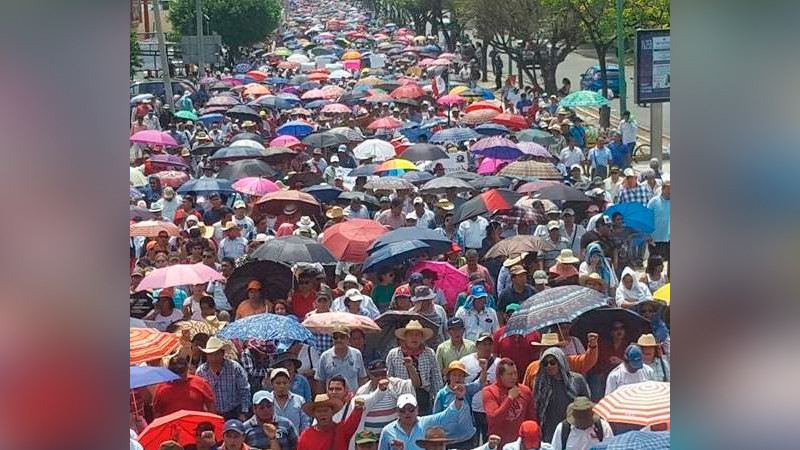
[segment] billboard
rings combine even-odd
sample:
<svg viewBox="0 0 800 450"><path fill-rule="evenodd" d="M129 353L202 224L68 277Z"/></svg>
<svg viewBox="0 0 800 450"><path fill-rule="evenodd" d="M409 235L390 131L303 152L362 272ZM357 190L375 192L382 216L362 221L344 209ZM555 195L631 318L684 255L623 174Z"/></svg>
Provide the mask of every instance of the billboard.
<svg viewBox="0 0 800 450"><path fill-rule="evenodd" d="M635 93L635 103L642 104L664 102L670 102L670 29L665 29L636 30L635 64L634 65L636 86Z"/></svg>

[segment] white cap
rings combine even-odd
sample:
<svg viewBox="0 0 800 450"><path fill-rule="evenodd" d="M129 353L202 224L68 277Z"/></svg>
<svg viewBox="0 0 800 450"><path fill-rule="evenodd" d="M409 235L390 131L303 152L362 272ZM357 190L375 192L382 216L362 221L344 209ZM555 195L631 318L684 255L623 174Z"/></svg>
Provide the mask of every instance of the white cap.
<svg viewBox="0 0 800 450"><path fill-rule="evenodd" d="M560 223L557 221L550 221L549 223L548 221L547 228L549 230L560 229Z"/></svg>
<svg viewBox="0 0 800 450"><path fill-rule="evenodd" d="M255 242L263 242L261 243L267 242L269 237L267 234L263 233L260 233L256 235L254 239Z"/></svg>
<svg viewBox="0 0 800 450"><path fill-rule="evenodd" d="M277 376L282 374L291 379L290 375L287 369L285 368L275 368L270 371L270 381L274 379Z"/></svg>
<svg viewBox="0 0 800 450"><path fill-rule="evenodd" d="M402 408L408 405L413 405L411 406L417 407L418 405L416 397L412 394L407 393L399 396L397 403L397 408Z"/></svg>
<svg viewBox="0 0 800 450"><path fill-rule="evenodd" d="M411 212L407 214L406 213L405 219L408 220L417 220L417 217L415 212Z"/></svg>
<svg viewBox="0 0 800 450"><path fill-rule="evenodd" d="M348 300L353 301L361 301L365 298L364 297L358 289L354 288L347 290L345 296Z"/></svg>
<svg viewBox="0 0 800 450"><path fill-rule="evenodd" d="M424 204L423 198L418 196L414 198L413 203L414 204Z"/></svg>
<svg viewBox="0 0 800 450"><path fill-rule="evenodd" d="M241 200L236 200L233 205L233 209L244 208L246 208L246 204L245 202Z"/></svg>
<svg viewBox="0 0 800 450"><path fill-rule="evenodd" d="M624 177L635 176L635 173L633 169L629 167L630 168L626 168L623 172Z"/></svg>
<svg viewBox="0 0 800 450"><path fill-rule="evenodd" d="M338 151L346 152L347 150L347 146L344 144L340 144L338 148Z"/></svg>
<svg viewBox="0 0 800 450"><path fill-rule="evenodd" d="M331 163L335 162L339 162L340 161L338 157L339 156L334 155L332 157L331 155L330 161Z"/></svg>

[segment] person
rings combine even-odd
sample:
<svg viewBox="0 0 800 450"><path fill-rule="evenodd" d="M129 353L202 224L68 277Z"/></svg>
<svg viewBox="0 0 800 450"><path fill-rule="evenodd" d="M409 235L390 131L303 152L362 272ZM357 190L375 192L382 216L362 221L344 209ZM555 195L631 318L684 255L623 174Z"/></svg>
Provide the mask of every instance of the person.
<svg viewBox="0 0 800 450"><path fill-rule="evenodd" d="M421 228L434 229L434 213L427 208L422 197L417 196L414 199L412 204L414 209L410 214L412 214L416 220L416 226Z"/></svg>
<svg viewBox="0 0 800 450"><path fill-rule="evenodd" d="M406 221L403 213L404 201L401 197L396 197L391 200L390 209L378 213L374 220L392 229L398 229L406 225Z"/></svg>
<svg viewBox="0 0 800 450"><path fill-rule="evenodd" d="M150 320L155 322L157 329L164 330L170 325L175 322L183 319L184 315L180 309L175 308L175 304L173 298L174 289L169 288L160 290L157 296L154 309L144 316L144 320Z"/></svg>
<svg viewBox="0 0 800 450"><path fill-rule="evenodd" d="M206 361L197 368L196 375L207 380L213 389L216 409L220 415L227 419L238 418L246 421L246 415L250 408L251 394L246 371L239 363L225 357L225 349L229 344L213 335L201 350L205 355Z"/></svg>
<svg viewBox="0 0 800 450"><path fill-rule="evenodd" d="M170 186L163 187L163 189L161 198L153 204L160 206L162 210L161 213L166 220L173 221L175 218L175 214L178 208L181 204L180 200L177 196L174 189Z"/></svg>
<svg viewBox="0 0 800 450"><path fill-rule="evenodd" d="M378 450L378 436L372 431L366 430L362 430L354 435L355 450Z"/></svg>
<svg viewBox="0 0 800 450"><path fill-rule="evenodd" d="M541 268L548 271L556 262L556 260L561 251L569 248L569 243L566 238L561 235L561 224L556 220L552 220L547 223L547 232L548 234L545 240L549 246L550 249L539 252L539 259L541 262ZM560 210L556 213L560 214Z"/></svg>
<svg viewBox="0 0 800 450"><path fill-rule="evenodd" d="M349 390L353 392L362 384L367 381L366 369L362 357L361 352L356 349L349 346L349 336L350 330L346 327L337 327L332 331L333 343L333 347L325 351L320 355L320 359L314 377L319 386L327 386L330 379L338 375L343 377L346 381Z"/></svg>
<svg viewBox="0 0 800 450"><path fill-rule="evenodd" d="M436 353L436 358L440 367L445 368L445 380L448 368L451 362L459 360L463 357L475 351L475 345L474 341L468 339L464 339L465 328L465 324L463 319L459 317L453 317L447 321L447 333L451 337L437 346Z"/></svg>
<svg viewBox="0 0 800 450"><path fill-rule="evenodd" d="M587 334L587 349L575 354L565 355L569 370L584 374L596 365L599 356L598 341L598 334L591 332ZM530 344L542 351L552 348L558 348L563 351L570 344L562 335L566 336L569 332L564 331L560 332L547 332L541 335L541 341L534 341ZM527 367L524 374L523 383L533 389L536 378L541 368L540 359L531 362Z"/></svg>
<svg viewBox="0 0 800 450"><path fill-rule="evenodd" d="M628 153L628 147L622 143L622 135L616 131L611 132L612 141L607 145L611 153L611 161L612 167L623 168L628 168L630 156Z"/></svg>
<svg viewBox="0 0 800 450"><path fill-rule="evenodd" d="M487 234L487 228L489 224L488 220L479 215L471 219L463 221L458 225L458 231L464 242L464 248L477 250L482 247L483 241Z"/></svg>
<svg viewBox="0 0 800 450"><path fill-rule="evenodd" d="M339 206L331 206L325 213L325 217L329 219L323 226L323 232L332 226L342 222L345 220L345 216L343 208Z"/></svg>
<svg viewBox="0 0 800 450"><path fill-rule="evenodd" d="M242 236L248 240L255 238L255 223L253 219L247 215L247 207L245 202L241 200L236 200L233 205L233 220L238 226Z"/></svg>
<svg viewBox="0 0 800 450"><path fill-rule="evenodd" d="M520 100L516 102L515 107L518 114L523 116L527 115L528 110L532 105L532 101L528 97L526 92L522 92L520 95Z"/></svg>
<svg viewBox="0 0 800 450"><path fill-rule="evenodd" d="M651 381L655 379L655 373L651 367L644 365L641 347L635 344L631 344L625 349L623 362L613 369L609 374L606 382L605 393L606 396L613 392L620 386L647 381Z"/></svg>
<svg viewBox="0 0 800 450"><path fill-rule="evenodd" d="M464 405L466 390L463 385L457 387L455 393L455 400L445 409L440 413L420 416L417 399L414 395L406 394L400 396L396 405L398 412L398 419L387 426L381 431L378 450L393 450L399 448L406 450L420 450L425 449L418 444L418 440L424 438L426 430L435 427L443 428L443 433L436 433L440 436L445 435L456 435L460 429L468 426L470 419L469 408Z"/></svg>
<svg viewBox="0 0 800 450"><path fill-rule="evenodd" d="M296 447L298 438L297 430L293 423L286 418L279 416L275 413L273 392L262 390L255 393L252 400L253 408L253 416L243 423L244 427L245 443L250 446L261 449L292 450Z"/></svg>
<svg viewBox="0 0 800 450"><path fill-rule="evenodd" d="M340 423L333 422L333 415L343 407L341 402L330 398L327 394L317 394L313 401L303 405L303 411L314 418L315 424L302 432L298 441L297 450L319 450L323 449L338 450L344 450L348 448L348 443L355 433L363 414L365 401L361 398L355 398L353 413Z"/></svg>
<svg viewBox="0 0 800 450"><path fill-rule="evenodd" d="M411 311L421 315L431 321L437 326L437 330L430 344L431 348L436 347L443 342L447 333L446 327L447 321L447 314L443 307L434 303L436 295L434 291L428 286L423 285L414 287L414 295L410 298L413 305Z"/></svg>
<svg viewBox="0 0 800 450"><path fill-rule="evenodd" d="M519 384L517 369L513 361L508 358L503 358L498 361L496 382L483 388L482 393L484 407L486 414L489 434L500 436L500 446L516 440L521 423L526 420L533 420L537 417L534 400L530 388L524 385Z"/></svg>
<svg viewBox="0 0 800 450"><path fill-rule="evenodd" d="M500 90L502 87L502 82L503 62L499 52L494 49L490 52L493 74L494 74L496 90Z"/></svg>
<svg viewBox="0 0 800 450"><path fill-rule="evenodd" d="M608 167L613 161L611 150L606 145L605 137L601 136L597 136L595 147L588 152L587 159L591 168L591 176L605 178L608 174Z"/></svg>
<svg viewBox="0 0 800 450"><path fill-rule="evenodd" d="M565 208L561 214L563 221L560 225L560 231L561 235L567 242L567 248L571 249L574 255L579 255L581 252L580 241L582 237L586 232L585 226L575 222L575 211L571 208Z"/></svg>
<svg viewBox="0 0 800 450"><path fill-rule="evenodd" d="M198 423L194 430L195 442L185 446L185 450L220 450L217 446L215 435L215 428L214 424L208 421L205 421Z"/></svg>
<svg viewBox="0 0 800 450"><path fill-rule="evenodd" d="M154 417L161 417L182 410L204 411L215 412L214 394L209 384L204 378L188 373L188 362L185 356L174 356L169 361L168 369L181 378L171 382L158 384L153 395L152 406Z"/></svg>
<svg viewBox="0 0 800 450"><path fill-rule="evenodd" d="M465 381L472 382L480 379L484 371L482 361L486 361L485 367L486 379L483 385L494 383L496 379L497 362L500 360L492 354L493 344L493 339L491 334L487 333L483 333L477 337L475 352L465 356L460 360L466 372ZM488 438L486 416L483 404L482 388L472 396L470 404L472 412L474 425L476 429L476 433L474 437L474 442L486 442Z"/></svg>
<svg viewBox="0 0 800 450"><path fill-rule="evenodd" d="M420 408L423 414L430 413L432 406L432 397L442 386L442 370L432 349L424 345L425 341L431 339L434 333L431 329L424 327L416 320L410 320L405 327L396 329L394 333L399 345L388 352L386 359L387 372L389 376L412 380L416 393L416 397L420 402Z"/></svg>
<svg viewBox="0 0 800 450"><path fill-rule="evenodd" d="M616 320L612 322L608 338L601 341L598 348L599 351L596 364L586 371L586 377L591 389L593 401L597 401L604 395L606 379L611 370L623 361L624 353L626 348L631 341L627 336L627 331L623 322Z"/></svg>
<svg viewBox="0 0 800 450"><path fill-rule="evenodd" d="M521 304L536 293L533 287L527 283L527 270L519 264L509 269L511 276L511 285L498 296L499 309L504 310L511 304Z"/></svg>
<svg viewBox="0 0 800 450"><path fill-rule="evenodd" d="M231 209L224 205L220 194L216 193L212 193L209 198L211 206L203 214L203 221L205 225L212 225L218 222L227 214L232 214Z"/></svg>
<svg viewBox="0 0 800 450"><path fill-rule="evenodd" d="M433 412L435 414L442 411L450 405L455 398L459 386L465 387L465 400L467 405L470 409L470 415L469 426L460 429L458 433L451 436L455 442L452 446L454 448L470 448L474 447L474 440L475 430L473 420L471 413L471 406L474 396L486 385L488 364L487 360L479 360L480 373L477 379L467 380L468 373L464 364L458 360L454 360L449 364L447 369L444 374L446 384L437 394L434 401Z"/></svg>
<svg viewBox="0 0 800 450"><path fill-rule="evenodd" d="M340 158L336 155L332 155L330 158L330 164L326 166L323 172L323 178L328 185L333 185L336 177L337 177L337 172L340 168Z"/></svg>
<svg viewBox="0 0 800 450"><path fill-rule="evenodd" d="M642 352L642 357L644 364L652 369L654 373L654 381L666 382L670 382L670 368L669 361L660 354L660 346L653 335L648 333L640 336L636 343L640 348Z"/></svg>
<svg viewBox="0 0 800 450"><path fill-rule="evenodd" d="M620 283L616 291L615 300L617 307L630 308L633 306L645 301L653 300L652 294L645 283L640 282L637 272L629 267L625 267L620 278Z"/></svg>
<svg viewBox="0 0 800 450"><path fill-rule="evenodd" d="M451 210L454 208L453 203L448 200L442 199L448 204L444 206L451 208L444 213L443 224L435 230L439 232L446 238L460 247L464 247L464 241L458 228L453 221L454 214ZM440 200L438 209L442 208Z"/></svg>
<svg viewBox="0 0 800 450"><path fill-rule="evenodd" d="M585 262L589 245L593 243L598 243L602 253L611 267L616 267L618 259L618 246L611 237L611 219L606 215L602 214L598 214L594 225L594 229L587 229L587 231L581 239L581 254Z"/></svg>
<svg viewBox="0 0 800 450"><path fill-rule="evenodd" d="M609 177L605 179L602 187L611 198L612 202L616 203L618 199L621 186L623 180L620 176L620 168L613 164L609 169Z"/></svg>
<svg viewBox="0 0 800 450"><path fill-rule="evenodd" d="M569 285L579 285L579 273L577 265L581 260L574 256L571 249L565 247L556 258L556 263L547 271L552 279L548 283L554 287Z"/></svg>
<svg viewBox="0 0 800 450"><path fill-rule="evenodd" d="M487 268L477 262L479 261L478 251L474 249L470 249L465 252L466 264L457 269L468 276L474 273L479 273L486 283L487 291L494 292L494 287L492 281L492 277Z"/></svg>
<svg viewBox="0 0 800 450"><path fill-rule="evenodd" d="M595 404L588 398L584 396L577 396L568 406L565 420L558 424L554 432L551 443L553 450L589 450L599 443L613 436L613 432L609 423L594 412Z"/></svg>
<svg viewBox="0 0 800 450"><path fill-rule="evenodd" d="M651 293L653 293L663 286L668 283L668 278L663 274L664 264L662 257L658 255L653 255L651 251L651 255L648 259L644 274L640 277L639 281L647 286Z"/></svg>
<svg viewBox="0 0 800 450"><path fill-rule="evenodd" d="M250 447L244 442L245 438L245 429L242 421L237 419L228 419L223 426L223 440L221 450L250 450Z"/></svg>
<svg viewBox="0 0 800 450"><path fill-rule="evenodd" d="M269 312L272 310L272 302L269 302L262 297L261 293L262 285L260 281L254 279L247 283L247 298L240 303L236 309L235 319L238 320L253 315Z"/></svg>
<svg viewBox="0 0 800 450"><path fill-rule="evenodd" d="M304 317L314 308L314 304L318 290L316 287L318 278L324 275L319 268L313 267L301 268L297 273L297 286L292 292L290 296L290 304L291 312L294 316L299 318Z"/></svg>
<svg viewBox="0 0 800 450"><path fill-rule="evenodd" d="M473 341L483 333L491 334L499 328L499 320L494 309L487 305L488 298L488 294L482 284L475 284L470 289L470 294L467 298L465 304L456 311L455 318L461 319L464 326L464 335L468 340Z"/></svg>
<svg viewBox="0 0 800 450"><path fill-rule="evenodd" d="M306 376L299 374L303 369L303 362L298 358L298 354L302 353L303 347L309 348L310 347L300 342L296 342L291 345L287 351L273 356L272 359L271 369L284 368L289 374L290 379L289 388L290 392L299 395L305 401L310 401L313 397L312 390L309 381ZM265 377L262 381L262 388L266 390L271 390L271 383L269 377ZM315 363L316 365L319 357L317 355Z"/></svg>
<svg viewBox="0 0 800 450"><path fill-rule="evenodd" d="M654 230L651 234L651 238L652 242L649 243L649 251L651 256L659 256L666 262L670 262L670 195L671 185L670 178L665 175L662 181L661 193L648 201L647 206L653 213L655 218L654 223ZM669 269L671 265L669 263L667 273L669 277Z"/></svg>
<svg viewBox="0 0 800 450"><path fill-rule="evenodd" d="M561 150L558 158L565 167L571 167L575 165L580 165L584 163L585 157L583 152L580 148L576 146L576 142L574 138L570 137L567 140L567 147Z"/></svg>
<svg viewBox="0 0 800 450"><path fill-rule="evenodd" d="M374 301L380 312L385 312L388 308L398 284L395 281L395 273L389 267L383 266L377 270L377 282L370 293L370 296Z"/></svg>
<svg viewBox="0 0 800 450"><path fill-rule="evenodd" d="M358 218L369 219L370 215L369 210L362 204L361 199L354 195L350 200L350 202L348 206L344 208L343 213L347 218Z"/></svg>
<svg viewBox="0 0 800 450"><path fill-rule="evenodd" d="M359 288L350 288L341 296L336 298L331 305L331 311L338 312L349 312L353 314L366 316L374 320L380 313L378 308L370 297L363 294ZM345 279L351 284L357 284L357 278L352 275L348 275Z"/></svg>
<svg viewBox="0 0 800 450"><path fill-rule="evenodd" d="M550 281L547 272L540 270L536 270L533 275L534 283L533 287L536 292L537 293L541 292L552 287L549 285Z"/></svg>
<svg viewBox="0 0 800 450"><path fill-rule="evenodd" d="M537 420L541 428L543 441L551 442L556 426L565 419L567 406L577 397L590 395L588 383L580 373L570 371L566 357L559 347L551 347L544 351L540 359L540 367L533 382L533 394L536 404Z"/></svg>
<svg viewBox="0 0 800 450"><path fill-rule="evenodd" d="M647 206L651 196L650 190L643 184L639 184L635 173L632 168L628 167L623 171L624 179L621 185L620 191L618 199L618 203L638 202L644 206Z"/></svg>
<svg viewBox="0 0 800 450"><path fill-rule="evenodd" d="M621 115L621 119L618 125L618 131L620 134L622 143L626 146L629 157L627 165L630 165L630 156L632 156L636 142L638 126L636 120L631 118L630 111L625 110Z"/></svg>

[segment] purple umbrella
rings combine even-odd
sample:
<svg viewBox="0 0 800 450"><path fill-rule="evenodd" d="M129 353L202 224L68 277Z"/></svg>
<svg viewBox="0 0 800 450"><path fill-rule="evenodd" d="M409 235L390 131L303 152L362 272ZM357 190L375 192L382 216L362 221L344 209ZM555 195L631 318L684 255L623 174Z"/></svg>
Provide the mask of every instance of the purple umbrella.
<svg viewBox="0 0 800 450"><path fill-rule="evenodd" d="M300 94L301 91L296 87L294 86L288 86L281 89L281 93L288 93L296 95Z"/></svg>
<svg viewBox="0 0 800 450"><path fill-rule="evenodd" d="M206 103L205 107L214 106L224 106L231 107L237 105L241 103L239 100L234 97L225 95L219 95L213 97Z"/></svg>
<svg viewBox="0 0 800 450"><path fill-rule="evenodd" d="M171 146L178 146L178 143L167 133L156 130L145 130L136 133L130 137L130 142L148 145Z"/></svg>
<svg viewBox="0 0 800 450"><path fill-rule="evenodd" d="M471 146L470 150L475 154L497 159L509 160L513 160L524 154L517 145L508 139L498 136L492 136L481 139Z"/></svg>
<svg viewBox="0 0 800 450"><path fill-rule="evenodd" d="M176 155L162 154L151 156L148 160L152 163L158 163L168 165L174 165L184 167L188 167L185 161L179 156Z"/></svg>
<svg viewBox="0 0 800 450"><path fill-rule="evenodd" d="M551 154L547 149L541 145L534 142L520 142L516 144L519 149L525 154L533 156L549 158L553 156Z"/></svg>

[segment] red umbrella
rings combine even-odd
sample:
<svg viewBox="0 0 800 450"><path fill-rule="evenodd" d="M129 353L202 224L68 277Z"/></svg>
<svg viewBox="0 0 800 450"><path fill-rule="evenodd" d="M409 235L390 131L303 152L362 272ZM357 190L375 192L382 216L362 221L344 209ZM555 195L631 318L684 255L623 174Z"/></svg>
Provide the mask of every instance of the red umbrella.
<svg viewBox="0 0 800 450"><path fill-rule="evenodd" d="M601 399L595 407L594 411L609 422L633 424L646 426L664 423L670 424L670 383L650 381L622 386Z"/></svg>
<svg viewBox="0 0 800 450"><path fill-rule="evenodd" d="M321 110L322 114L323 113L348 114L352 112L349 106L339 103L333 103L324 106Z"/></svg>
<svg viewBox="0 0 800 450"><path fill-rule="evenodd" d="M357 263L362 263L366 258L367 254L367 250L376 239L388 231L383 225L373 220L365 219L350 219L346 221L332 226L325 230L323 238L321 242L331 253L335 257L341 261Z"/></svg>
<svg viewBox="0 0 800 450"><path fill-rule="evenodd" d="M138 438L139 443L147 450L158 450L162 442L169 440L173 440L184 446L195 443L196 439L195 428L202 422L210 422L214 425L215 441L221 441L224 418L218 415L206 412L181 410L171 414L157 418L142 431Z"/></svg>
<svg viewBox="0 0 800 450"><path fill-rule="evenodd" d="M269 76L268 74L261 71L255 70L251 70L246 73L247 75L257 81L262 81L265 79Z"/></svg>
<svg viewBox="0 0 800 450"><path fill-rule="evenodd" d="M489 109L494 110L500 113L502 112L502 106L495 101L487 100L483 100L481 101L475 102L467 106L465 112L470 113L468 112L476 111L482 109Z"/></svg>
<svg viewBox="0 0 800 450"><path fill-rule="evenodd" d="M346 91L342 88L338 86L333 85L329 86L326 86L320 89L322 94L322 98L327 99L334 99L339 97L343 95Z"/></svg>
<svg viewBox="0 0 800 450"><path fill-rule="evenodd" d="M492 118L492 122L499 124L504 125L510 128L519 129L528 128L528 124L524 117L520 115L516 114L506 113L501 113Z"/></svg>
<svg viewBox="0 0 800 450"><path fill-rule="evenodd" d="M500 113L493 109L478 109L480 110L475 110L464 115L462 119L464 123L471 125L475 125L492 122L490 121Z"/></svg>
<svg viewBox="0 0 800 450"><path fill-rule="evenodd" d="M381 118L374 121L368 125L368 128L373 129L396 129L402 127L402 122L398 119L390 116L388 117Z"/></svg>
<svg viewBox="0 0 800 450"><path fill-rule="evenodd" d="M162 332L152 328L130 328L129 333L130 355L130 365L134 365L153 360L162 358L170 354L179 348L180 342L178 335L171 333Z"/></svg>
<svg viewBox="0 0 800 450"><path fill-rule="evenodd" d="M327 80L329 77L328 73L316 72L312 73L307 76L307 80L312 81L320 81Z"/></svg>
<svg viewBox="0 0 800 450"><path fill-rule="evenodd" d="M397 88L391 92L390 96L397 99L402 98L408 98L412 99L421 97L425 95L425 93L419 85L410 83L404 85Z"/></svg>
<svg viewBox="0 0 800 450"><path fill-rule="evenodd" d="M160 179L162 186L170 186L175 189L176 189L189 180L188 174L182 171L170 170L165 171L160 171L154 175Z"/></svg>
<svg viewBox="0 0 800 450"><path fill-rule="evenodd" d="M324 94L321 89L311 89L301 95L301 99L306 100L320 99L323 98Z"/></svg>
<svg viewBox="0 0 800 450"><path fill-rule="evenodd" d="M458 95L447 94L439 98L437 101L438 105L450 106L458 104L462 104L464 102L464 98Z"/></svg>

